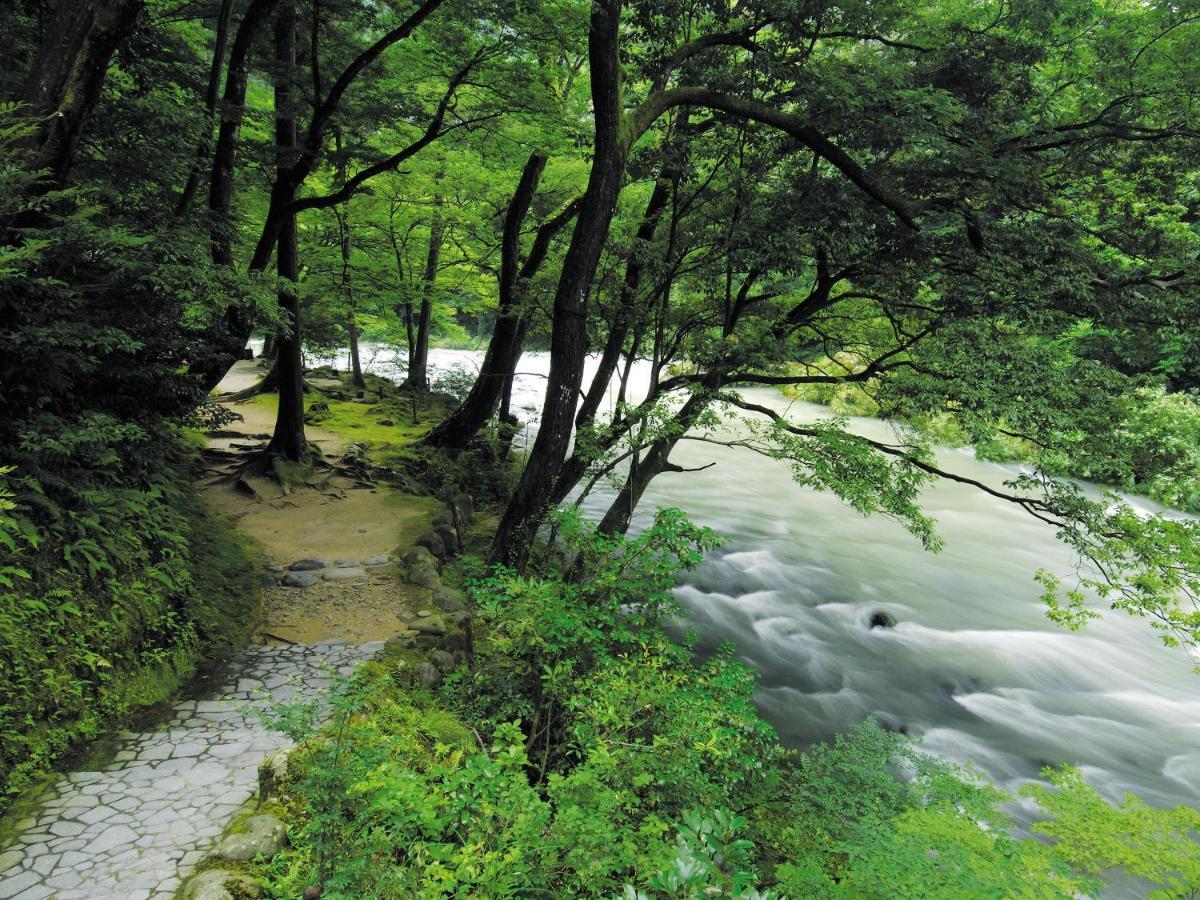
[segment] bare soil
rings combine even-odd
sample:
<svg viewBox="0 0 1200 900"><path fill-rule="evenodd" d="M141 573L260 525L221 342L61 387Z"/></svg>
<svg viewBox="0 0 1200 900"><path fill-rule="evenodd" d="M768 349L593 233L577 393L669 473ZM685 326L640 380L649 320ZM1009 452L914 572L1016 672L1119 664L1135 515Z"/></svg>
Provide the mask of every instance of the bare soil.
<svg viewBox="0 0 1200 900"><path fill-rule="evenodd" d="M317 471L308 485L284 487L267 477L247 477L255 497L224 482L202 485L201 490L213 509L235 524L237 530L258 546L264 565L285 566L304 558L359 561L382 555L402 556L425 529L440 505L433 498L405 495L383 486L363 487L351 478ZM272 587L264 588L264 620L257 637L264 643L313 643L334 638L358 643L386 639L405 633L415 610L429 605L429 592L401 582L395 565L370 568L364 582L321 582L307 589ZM274 426L271 410L255 403L228 403L227 407L242 417L208 438L209 446L232 450L267 440ZM238 362L217 390L229 394L251 386L264 374L255 361ZM307 437L326 458L339 459L350 441L318 426L306 426Z"/></svg>

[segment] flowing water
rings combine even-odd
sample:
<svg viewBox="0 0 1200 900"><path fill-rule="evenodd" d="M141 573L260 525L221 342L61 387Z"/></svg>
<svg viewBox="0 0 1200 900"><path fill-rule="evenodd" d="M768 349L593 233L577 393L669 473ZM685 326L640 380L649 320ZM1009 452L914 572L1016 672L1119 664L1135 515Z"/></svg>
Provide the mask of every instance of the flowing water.
<svg viewBox="0 0 1200 900"><path fill-rule="evenodd" d="M731 640L739 656L761 672L760 706L787 741L798 746L828 737L869 716L921 738L926 749L946 758L975 765L1014 789L1048 764L1073 763L1111 800L1131 789L1155 805L1200 804L1200 677L1183 651L1165 648L1146 622L1114 611L1075 634L1047 621L1032 574L1041 567L1069 576L1073 560L1051 530L1014 505L958 483L938 483L924 492L922 505L936 520L946 549L932 555L896 523L880 517L864 518L832 496L795 485L786 465L741 449L683 441L672 460L687 467L717 463L701 472L661 475L644 497L634 527L663 505L683 508L695 522L714 528L728 540L678 588L688 622L708 648ZM549 361L544 354L526 354L514 385L514 411L528 420L540 406ZM969 449L940 449L937 460L945 469L999 487L1020 469L978 461ZM800 420L829 416L826 410L764 390L745 393ZM439 350L430 355L434 367L477 369L481 353ZM852 429L879 439L892 436L884 422L855 418ZM870 628L870 617L879 610L894 616L894 628ZM599 493L584 506L599 515L610 497ZM374 368L385 375L394 359L377 353Z"/></svg>

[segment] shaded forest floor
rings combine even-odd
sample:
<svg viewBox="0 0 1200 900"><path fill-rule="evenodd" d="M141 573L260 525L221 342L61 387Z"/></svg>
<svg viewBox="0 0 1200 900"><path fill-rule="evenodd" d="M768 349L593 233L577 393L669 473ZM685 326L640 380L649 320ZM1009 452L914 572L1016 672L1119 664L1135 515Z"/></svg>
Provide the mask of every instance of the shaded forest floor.
<svg viewBox="0 0 1200 900"><path fill-rule="evenodd" d="M418 590L399 581L393 564L366 568L364 578L331 581L319 576L316 583L304 589L279 585L280 570L304 559L329 563L317 571L328 575L338 562L359 562L387 555L396 561L406 553L440 507L435 499L402 493L383 484L370 484L337 469L317 470L288 477L285 486L266 476L246 476L251 491L231 489L228 483L203 481L200 489L214 510L232 522L240 533L259 547L264 566L263 622L255 636L264 643L310 643L333 639L358 642L384 640L405 633L417 606L426 604ZM307 425L308 440L327 463L337 463L354 443L366 439L376 444L380 431L393 435L396 446L412 442L408 429L377 425L380 415L370 413L366 403L334 403L335 413L325 425ZM254 446L269 440L275 417L276 396L262 395L246 401L222 404L241 417L206 438L206 446L224 449ZM251 386L263 373L257 362L239 362L217 389L229 394ZM319 395L306 402L324 402Z"/></svg>

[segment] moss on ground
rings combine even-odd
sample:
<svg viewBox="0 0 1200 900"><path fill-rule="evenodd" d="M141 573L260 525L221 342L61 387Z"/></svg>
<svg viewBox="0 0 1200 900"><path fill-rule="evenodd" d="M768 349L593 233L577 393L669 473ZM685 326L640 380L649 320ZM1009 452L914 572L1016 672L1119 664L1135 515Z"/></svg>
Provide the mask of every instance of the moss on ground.
<svg viewBox="0 0 1200 900"><path fill-rule="evenodd" d="M261 584L259 578L260 550L253 540L219 518L198 495L190 495L187 504L189 531L187 537L191 550L191 573L194 587L193 598L188 611L207 656L237 650L244 646L261 619Z"/></svg>

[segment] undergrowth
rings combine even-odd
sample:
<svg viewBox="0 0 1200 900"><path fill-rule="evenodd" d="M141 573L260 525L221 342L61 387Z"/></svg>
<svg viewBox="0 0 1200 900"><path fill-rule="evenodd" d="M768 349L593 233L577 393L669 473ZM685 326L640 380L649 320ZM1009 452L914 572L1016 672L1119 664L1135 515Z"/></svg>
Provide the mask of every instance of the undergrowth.
<svg viewBox="0 0 1200 900"><path fill-rule="evenodd" d="M726 648L704 661L667 637L662 626L678 611L670 590L676 570L694 565L716 537L673 511L661 511L653 527L633 540L601 536L573 517L560 522L560 533L577 555L569 577L549 571L535 578L478 570L470 583L477 607L475 655L432 692L412 686L410 659L366 665L338 691L331 722L316 728L312 707L280 712L279 725L302 742L285 796L293 843L263 871L270 895L295 898L316 885L322 898L576 897L667 898L1056 897L1095 895L1103 871L1119 865L1157 885L1160 897L1184 897L1200 888L1199 812L1193 809L1155 810L1131 798L1114 808L1070 768L1045 772L1050 783L1025 792L1044 813L1034 827L1054 842L1017 838L1010 833L1009 796L979 776L924 754L910 740L868 722L802 753L786 750L752 704L756 676Z"/></svg>

